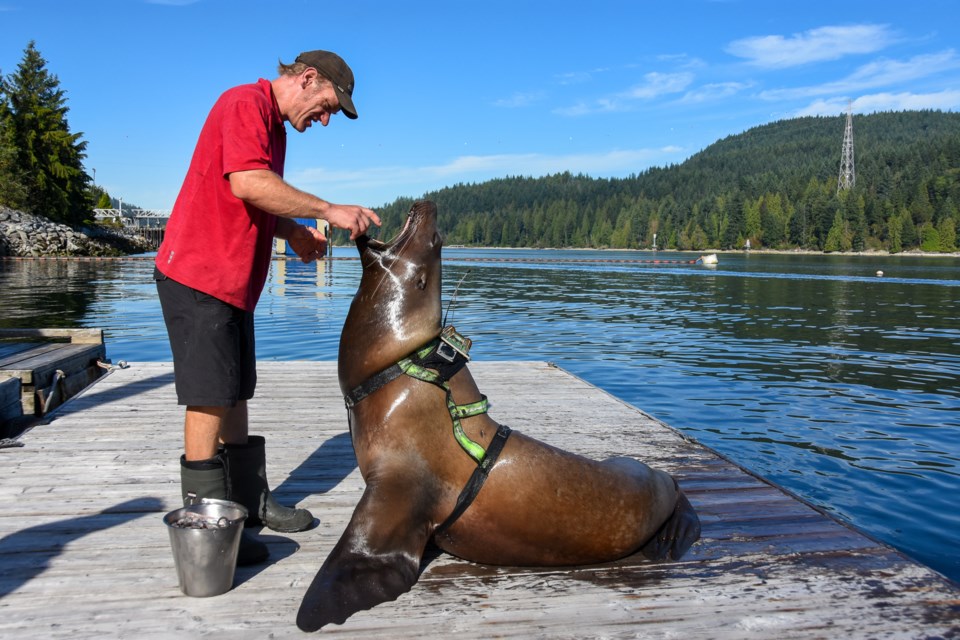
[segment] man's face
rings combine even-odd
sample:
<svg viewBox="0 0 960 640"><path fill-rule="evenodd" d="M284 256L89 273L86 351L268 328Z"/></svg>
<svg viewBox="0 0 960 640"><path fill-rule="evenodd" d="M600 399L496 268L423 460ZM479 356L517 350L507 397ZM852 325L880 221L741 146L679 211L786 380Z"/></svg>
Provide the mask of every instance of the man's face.
<svg viewBox="0 0 960 640"><path fill-rule="evenodd" d="M315 122L319 122L324 126L329 125L330 117L340 111L339 101L335 90L330 82L325 80L310 80L300 91L290 111L289 122L298 132L304 132Z"/></svg>

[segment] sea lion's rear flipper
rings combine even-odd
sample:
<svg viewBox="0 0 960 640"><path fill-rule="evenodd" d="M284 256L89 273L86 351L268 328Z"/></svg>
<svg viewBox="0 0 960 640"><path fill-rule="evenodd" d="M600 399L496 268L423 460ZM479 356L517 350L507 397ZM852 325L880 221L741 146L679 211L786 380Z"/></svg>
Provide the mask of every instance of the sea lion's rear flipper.
<svg viewBox="0 0 960 640"><path fill-rule="evenodd" d="M316 631L328 623L341 624L356 612L369 609L383 602L394 600L409 590L418 580L422 555L428 539L428 524L415 509L418 502L416 490L393 478L388 492L378 491L368 485L345 531L313 580L302 601L297 618L297 626L304 631Z"/></svg>
<svg viewBox="0 0 960 640"><path fill-rule="evenodd" d="M668 558L678 561L694 543L700 538L701 528L699 519L693 507L681 490L677 486L677 500L675 508L667 520L650 540L641 548L641 552L649 559L658 561Z"/></svg>

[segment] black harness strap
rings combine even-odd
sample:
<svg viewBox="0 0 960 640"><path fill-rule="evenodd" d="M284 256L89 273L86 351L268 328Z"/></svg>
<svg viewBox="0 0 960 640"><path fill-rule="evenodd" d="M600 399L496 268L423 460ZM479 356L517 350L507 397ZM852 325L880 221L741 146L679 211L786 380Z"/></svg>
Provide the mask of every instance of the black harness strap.
<svg viewBox="0 0 960 640"><path fill-rule="evenodd" d="M456 522L472 503L480 491L492 468L495 464L511 432L510 428L504 425L499 425L496 433L490 444L482 461L478 464L466 485L459 495L454 509L445 521L436 528L434 536L440 535Z"/></svg>
<svg viewBox="0 0 960 640"><path fill-rule="evenodd" d="M376 374L352 390L345 397L345 402L348 408L353 406L385 385L395 379L401 376L404 372L398 365L394 364Z"/></svg>
<svg viewBox="0 0 960 640"><path fill-rule="evenodd" d="M443 342L439 340L433 340L427 345L404 359L417 367L434 370L436 374L434 379L421 379L441 387L465 366L468 359L460 353L451 349ZM372 376L350 391L345 397L346 406L350 408L406 372L398 362Z"/></svg>

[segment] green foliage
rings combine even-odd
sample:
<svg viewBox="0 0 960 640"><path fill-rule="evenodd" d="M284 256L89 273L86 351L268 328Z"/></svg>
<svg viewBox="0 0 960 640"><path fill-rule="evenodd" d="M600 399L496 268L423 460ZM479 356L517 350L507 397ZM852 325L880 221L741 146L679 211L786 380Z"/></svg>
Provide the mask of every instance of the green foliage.
<svg viewBox="0 0 960 640"><path fill-rule="evenodd" d="M8 103L4 98L2 77L0 73L0 204L16 209L22 208L26 198L26 189L23 183L23 179L17 163L17 149L15 145L13 136L14 132Z"/></svg>
<svg viewBox="0 0 960 640"><path fill-rule="evenodd" d="M835 215L833 223L829 231L822 250L826 252L849 251L852 247L852 235L850 231L848 222L846 221L842 212L838 210Z"/></svg>
<svg viewBox="0 0 960 640"><path fill-rule="evenodd" d="M2 103L0 132L5 143L0 143L0 203L66 223L80 223L88 215L91 203L88 188L89 178L82 165L86 143L81 140L82 134L70 132L66 117L68 110L58 79L47 71L45 62L31 40L25 50L23 58L15 73L2 79L0 97ZM12 149L13 167L4 162L4 155ZM7 193L7 184L17 184L20 188Z"/></svg>
<svg viewBox="0 0 960 640"><path fill-rule="evenodd" d="M887 224L888 250L892 253L900 253L903 249L903 222L901 217L894 215L888 219Z"/></svg>
<svg viewBox="0 0 960 640"><path fill-rule="evenodd" d="M884 247L896 251L920 248L919 227L946 219L959 220L956 203L960 201L960 113L913 111L854 116L854 133L858 165L856 188L837 194L837 177L846 116L801 118L771 123L719 141L681 164L648 170L624 179L598 179L566 173L539 178L507 177L476 184L460 184L422 196L437 202L447 244L543 247L589 247L650 248L657 233L657 248L706 249L741 249L748 238L752 247L851 250ZM399 230L413 200L404 198L377 210L384 222L380 236L390 237Z"/></svg>
<svg viewBox="0 0 960 640"><path fill-rule="evenodd" d="M925 252L936 252L940 251L940 235L937 229L929 222L922 226L921 231L921 250Z"/></svg>
<svg viewBox="0 0 960 640"><path fill-rule="evenodd" d="M944 252L952 252L957 251L956 240L956 222L951 218L944 218L938 226L939 240L940 242L939 251Z"/></svg>

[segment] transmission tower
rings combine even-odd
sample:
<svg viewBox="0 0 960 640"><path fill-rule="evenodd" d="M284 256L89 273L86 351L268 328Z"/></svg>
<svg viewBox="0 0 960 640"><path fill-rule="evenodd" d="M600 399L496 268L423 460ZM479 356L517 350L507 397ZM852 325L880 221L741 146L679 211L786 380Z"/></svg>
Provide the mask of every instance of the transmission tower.
<svg viewBox="0 0 960 640"><path fill-rule="evenodd" d="M852 101L848 106L845 129L842 147L842 154L839 173L837 193L852 188L855 184L856 177L855 173L854 156L853 128L852 119Z"/></svg>

